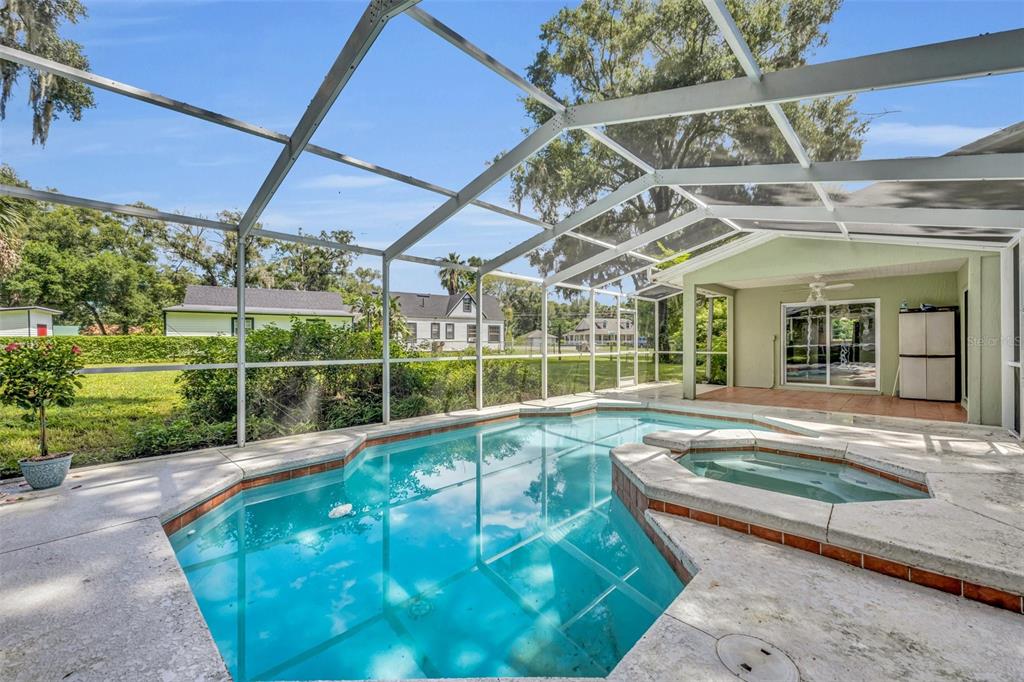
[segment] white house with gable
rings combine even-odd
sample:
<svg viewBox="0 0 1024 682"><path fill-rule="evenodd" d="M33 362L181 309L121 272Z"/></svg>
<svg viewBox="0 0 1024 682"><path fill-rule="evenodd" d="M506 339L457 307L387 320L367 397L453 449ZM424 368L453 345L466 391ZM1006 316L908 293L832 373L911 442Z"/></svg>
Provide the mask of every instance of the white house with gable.
<svg viewBox="0 0 1024 682"><path fill-rule="evenodd" d="M409 344L419 348L439 348L445 350L464 350L475 346L477 333L475 296L467 292L461 292L454 295L442 294L427 294L404 292L392 292L392 296L397 299L400 310L409 328ZM505 334L504 316L499 302L495 297L485 294L483 298L483 346L492 350L504 350Z"/></svg>

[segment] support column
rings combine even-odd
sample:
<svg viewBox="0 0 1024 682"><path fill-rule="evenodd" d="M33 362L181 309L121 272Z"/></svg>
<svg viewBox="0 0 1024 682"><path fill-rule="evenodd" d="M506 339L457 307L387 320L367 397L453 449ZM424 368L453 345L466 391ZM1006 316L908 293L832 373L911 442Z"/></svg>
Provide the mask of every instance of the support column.
<svg viewBox="0 0 1024 682"><path fill-rule="evenodd" d="M633 315L634 315L633 324L633 366L634 386L639 385L639 345L638 341L639 333L639 314L638 299L634 298Z"/></svg>
<svg viewBox="0 0 1024 682"><path fill-rule="evenodd" d="M615 385L616 389L621 389L621 367L620 363L621 349L621 297L615 296L616 304L616 351L614 359L615 361Z"/></svg>
<svg viewBox="0 0 1024 682"><path fill-rule="evenodd" d="M983 334L982 321L982 294L981 257L973 255L968 258L968 302L965 357L967 361L967 375L965 379L967 394L967 405L968 423L976 424L981 423L981 409L982 405L981 386L982 364L982 346L980 342Z"/></svg>
<svg viewBox="0 0 1024 682"><path fill-rule="evenodd" d="M387 257L383 255L382 260L382 421L385 425L390 423L390 389L391 385L390 368L390 261Z"/></svg>
<svg viewBox="0 0 1024 682"><path fill-rule="evenodd" d="M735 301L735 295L730 295L725 297L727 307L726 326L726 341L727 349L726 353L727 363L727 386L734 386L734 364L733 360L734 354L734 329L735 317L734 313Z"/></svg>
<svg viewBox="0 0 1024 682"><path fill-rule="evenodd" d="M1016 294L1014 290L1014 253L1012 248L1005 248L1000 253L1000 299L1001 375L1001 388L1002 424L1005 429L1012 430L1014 423L1014 369L1011 364L1014 360L1014 315L1020 313L1014 309Z"/></svg>
<svg viewBox="0 0 1024 682"><path fill-rule="evenodd" d="M593 393L596 389L596 351L595 347L596 339L595 325L596 321L596 295L595 291L592 287L590 290L589 321L589 349L590 353L589 364L589 391Z"/></svg>
<svg viewBox="0 0 1024 682"><path fill-rule="evenodd" d="M237 291L236 306L237 319L236 328L236 442L238 447L244 447L246 440L246 345L245 300L246 262L245 238L239 235L237 239L236 252L236 287Z"/></svg>
<svg viewBox="0 0 1024 682"><path fill-rule="evenodd" d="M660 382L660 309L661 301L654 301L654 378L655 382Z"/></svg>
<svg viewBox="0 0 1024 682"><path fill-rule="evenodd" d="M483 409L484 401L483 371L483 274L478 268L476 280L476 337L475 342L476 358L475 369L476 407L479 411Z"/></svg>
<svg viewBox="0 0 1024 682"><path fill-rule="evenodd" d="M683 295L683 332L682 336L683 356L682 379L683 398L692 399L696 398L695 381L695 337L696 325L695 321L696 301L696 286L684 280Z"/></svg>
<svg viewBox="0 0 1024 682"><path fill-rule="evenodd" d="M541 384L541 396L543 400L547 400L549 396L548 377L548 297L548 287L542 286L542 298L541 321L542 340L541 357L542 361Z"/></svg>
<svg viewBox="0 0 1024 682"><path fill-rule="evenodd" d="M714 310L714 296L707 296L706 300L708 312L707 315L707 321L705 333L705 383L710 383L712 378L712 373L711 352L713 349L713 332Z"/></svg>

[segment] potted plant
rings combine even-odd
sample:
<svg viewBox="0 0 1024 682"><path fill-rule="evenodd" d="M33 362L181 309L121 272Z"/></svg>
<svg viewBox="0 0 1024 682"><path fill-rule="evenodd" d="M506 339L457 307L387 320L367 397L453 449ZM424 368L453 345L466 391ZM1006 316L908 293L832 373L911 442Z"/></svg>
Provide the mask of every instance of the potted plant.
<svg viewBox="0 0 1024 682"><path fill-rule="evenodd" d="M0 353L0 404L18 407L29 411L23 417L26 422L39 424L40 455L19 461L21 472L32 489L42 489L60 486L70 469L72 453L50 453L47 437L47 410L52 407L68 407L73 404L76 392L82 385L77 373L83 366L79 347L40 341L7 344Z"/></svg>

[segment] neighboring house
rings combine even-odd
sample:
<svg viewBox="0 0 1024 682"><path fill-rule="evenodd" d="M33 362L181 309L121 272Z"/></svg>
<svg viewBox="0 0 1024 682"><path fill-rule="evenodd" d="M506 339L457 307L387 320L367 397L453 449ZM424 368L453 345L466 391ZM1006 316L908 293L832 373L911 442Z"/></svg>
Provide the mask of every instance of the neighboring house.
<svg viewBox="0 0 1024 682"><path fill-rule="evenodd" d="M590 336L590 318L583 318L573 331L563 336L563 345L572 345L583 351L589 350ZM615 343L617 338L616 329L616 318L595 318L595 346L601 346ZM623 348L632 347L634 340L633 321L625 318L620 320L621 332L620 342Z"/></svg>
<svg viewBox="0 0 1024 682"><path fill-rule="evenodd" d="M400 311L410 331L409 344L423 348L438 347L448 350L464 350L476 344L476 302L472 294L464 292L453 295L392 292L392 296L397 298ZM500 304L495 297L485 294L483 298L483 347L493 350L503 350L505 346L504 316Z"/></svg>
<svg viewBox="0 0 1024 682"><path fill-rule="evenodd" d="M522 337L525 350L541 352L542 350L543 332L540 330L533 330ZM555 336L549 333L548 336L548 351L554 353L557 349L557 341Z"/></svg>
<svg viewBox="0 0 1024 682"><path fill-rule="evenodd" d="M274 325L283 329L290 329L292 317L307 321L323 320L334 326L351 326L356 316L352 309L342 302L340 294L329 292L246 288L245 319L247 331ZM166 336L202 336L235 335L238 323L235 287L188 285L183 304L164 309L164 327Z"/></svg>
<svg viewBox="0 0 1024 682"><path fill-rule="evenodd" d="M53 318L60 315L62 311L40 306L25 306L0 308L0 336L9 336L40 337L53 335Z"/></svg>

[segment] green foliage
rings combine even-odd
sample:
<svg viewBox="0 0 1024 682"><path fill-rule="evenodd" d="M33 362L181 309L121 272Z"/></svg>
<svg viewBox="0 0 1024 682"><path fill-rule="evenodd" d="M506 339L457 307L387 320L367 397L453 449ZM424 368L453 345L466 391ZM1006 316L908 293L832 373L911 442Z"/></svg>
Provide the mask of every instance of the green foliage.
<svg viewBox="0 0 1024 682"><path fill-rule="evenodd" d="M62 22L75 23L87 13L81 0L7 0L0 9L0 44L19 49L83 70L89 70L89 63L79 43L59 37L58 30ZM33 69L26 68L9 61L0 60L0 119L6 118L6 104L20 75L28 73L29 83L28 99L33 113L33 143L45 144L51 122L63 114L76 121L81 119L84 110L94 106L93 94L88 86Z"/></svg>
<svg viewBox="0 0 1024 682"><path fill-rule="evenodd" d="M171 304L179 294L158 267L155 247L147 235L151 228L145 220L107 214L87 209L60 206L45 211L33 210L29 216L19 267L0 284L0 299L15 305L42 304L63 310L63 320L82 325L96 325L102 333L107 333L109 325L118 325L124 333L131 327L158 326L162 307Z"/></svg>
<svg viewBox="0 0 1024 682"><path fill-rule="evenodd" d="M542 45L527 73L531 82L568 104L577 104L743 77L744 73L701 0L586 0L574 6L561 9L540 28ZM748 108L610 126L608 133L619 143L657 168L793 162L792 154L764 107ZM573 131L553 141L513 172L511 198L518 205L528 201L542 219L553 223L639 175L637 168L581 131ZM765 73L796 67L827 42L827 28L842 0L739 0L728 3L731 13ZM782 105L811 157L819 162L858 157L867 123L854 113L852 96ZM667 188L656 188L587 223L587 234L618 244L688 209L685 199ZM578 240L561 239L530 255L531 262L546 274L559 270L590 256L592 246ZM697 187L716 199L739 203L772 203L769 196L786 189L773 186ZM630 259L616 259L591 273L588 282L603 281L637 267ZM527 98L523 106L538 125L553 114L535 100ZM691 236L713 224L706 220L687 229Z"/></svg>
<svg viewBox="0 0 1024 682"><path fill-rule="evenodd" d="M0 196L0 277L5 277L15 271L21 262L21 250L28 206L28 202L5 196ZM0 164L0 183L21 186L26 184L18 179L12 168L4 164Z"/></svg>
<svg viewBox="0 0 1024 682"><path fill-rule="evenodd" d="M44 341L31 341L20 343L8 343L0 353L0 405L12 406L29 411L24 417L27 422L38 421L40 432L40 456L48 457L46 410L52 407L69 407L74 403L76 391L83 385L76 373L83 367L79 349L75 346L67 347Z"/></svg>
<svg viewBox="0 0 1024 682"><path fill-rule="evenodd" d="M166 423L150 423L144 425L134 433L129 446L128 455L137 457L181 452L230 443L235 439L235 424L233 420L229 422L197 422L190 418L179 418Z"/></svg>
<svg viewBox="0 0 1024 682"><path fill-rule="evenodd" d="M381 420L382 367L376 363L363 365L338 365L307 367L268 367L248 370L246 384L248 437L259 438L377 422ZM379 328L362 330L333 327L326 322L294 320L291 331L270 326L247 333L246 354L250 362L379 358L383 352ZM231 370L183 371L177 381L189 418L195 422L209 424L234 422L236 399L235 371ZM428 393L427 373L409 369L407 365L395 365L392 378L393 414L396 419L416 413L426 404L423 397ZM194 361L200 363L233 362L234 349L210 345L195 356ZM401 357L403 350L393 343L392 356ZM160 442L155 434L149 434L150 442Z"/></svg>
<svg viewBox="0 0 1024 682"><path fill-rule="evenodd" d="M170 337L151 335L130 335L126 336L97 336L51 337L48 342L60 348L78 347L81 352L81 359L85 365L100 365L169 362L192 362L198 357L207 355L214 350L222 357L229 357L228 361L234 361L234 350L236 343L234 337ZM23 341L23 337L0 337L0 346Z"/></svg>

